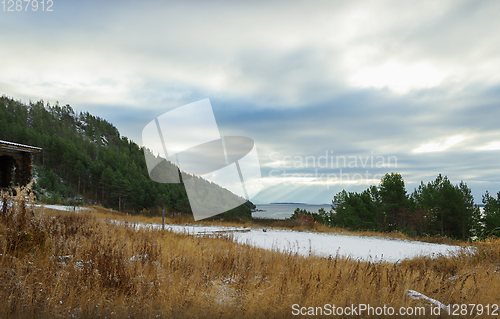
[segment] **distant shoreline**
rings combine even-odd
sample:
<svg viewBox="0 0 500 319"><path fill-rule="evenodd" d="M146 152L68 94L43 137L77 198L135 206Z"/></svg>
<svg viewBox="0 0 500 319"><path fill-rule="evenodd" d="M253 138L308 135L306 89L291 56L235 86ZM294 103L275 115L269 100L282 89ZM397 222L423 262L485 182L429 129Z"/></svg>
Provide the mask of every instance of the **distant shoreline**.
<svg viewBox="0 0 500 319"><path fill-rule="evenodd" d="M277 203L261 204L256 204L259 205L299 205L316 206L327 206L332 204L309 204L305 203L287 202L275 202Z"/></svg>

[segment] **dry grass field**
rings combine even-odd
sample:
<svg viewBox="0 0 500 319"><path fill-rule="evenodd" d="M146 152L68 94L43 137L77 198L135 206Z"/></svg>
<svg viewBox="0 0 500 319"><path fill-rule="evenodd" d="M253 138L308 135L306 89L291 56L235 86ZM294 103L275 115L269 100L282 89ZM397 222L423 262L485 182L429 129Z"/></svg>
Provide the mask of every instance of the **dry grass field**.
<svg viewBox="0 0 500 319"><path fill-rule="evenodd" d="M338 307L350 307L364 304L373 307L393 307L397 312L400 307L424 307L427 315L419 317L430 317L430 309L426 300L412 300L406 290L413 290L446 304L482 304L483 317L492 317L493 304L500 304L500 241L494 240L473 244L475 251L465 249L452 256L435 258L418 258L397 263L371 263L342 258L303 257L292 253L280 253L237 244L227 237L212 238L198 237L165 231L134 227L130 224L115 224L110 219L128 220L132 222L158 222L162 219L147 219L116 214L95 208L86 212L61 212L26 205L26 192L18 189L17 196L3 195L9 204L0 207L0 318L293 318L293 307L323 307L326 303ZM464 318L476 318L469 308ZM351 318L371 317L366 312ZM452 317L441 311L441 317ZM305 316L311 318L323 316Z"/></svg>

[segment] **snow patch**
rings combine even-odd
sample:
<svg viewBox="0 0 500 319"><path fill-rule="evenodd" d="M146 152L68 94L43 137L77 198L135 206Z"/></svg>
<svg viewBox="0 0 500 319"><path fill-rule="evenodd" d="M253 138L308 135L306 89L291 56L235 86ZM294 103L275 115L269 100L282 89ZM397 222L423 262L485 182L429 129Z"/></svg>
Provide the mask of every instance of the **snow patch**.
<svg viewBox="0 0 500 319"><path fill-rule="evenodd" d="M409 297L414 300L424 300L430 303L428 304L437 306L441 309L447 311L448 315L450 314L449 308L439 301L426 296L416 291L412 290L407 290L406 292Z"/></svg>
<svg viewBox="0 0 500 319"><path fill-rule="evenodd" d="M457 246L445 245L398 239L392 239L376 237L343 235L327 233L301 232L288 230L269 229L265 232L260 229L237 227L166 225L166 230L200 236L215 235L230 236L236 242L262 248L307 256L312 255L327 257L333 257L338 256L347 257L357 260L376 262L397 262L404 259L409 259L420 256L437 257L460 251L461 247ZM161 228L161 225L149 225L155 228Z"/></svg>

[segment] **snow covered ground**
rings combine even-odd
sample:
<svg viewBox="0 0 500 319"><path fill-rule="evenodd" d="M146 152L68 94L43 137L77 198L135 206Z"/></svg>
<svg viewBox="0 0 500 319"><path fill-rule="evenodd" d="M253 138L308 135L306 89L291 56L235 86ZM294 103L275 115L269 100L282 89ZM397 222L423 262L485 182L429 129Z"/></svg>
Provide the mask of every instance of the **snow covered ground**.
<svg viewBox="0 0 500 319"><path fill-rule="evenodd" d="M461 247L388 238L343 235L309 232L302 232L287 230L279 230L267 229L264 233L263 229L207 226L194 226L166 225L166 228L176 232L182 232L197 235L207 235L221 233L232 234L237 242L267 249L297 253L305 256L312 254L325 257L338 255L366 261L381 261L394 262L419 256L426 256L435 257L458 251ZM161 227L159 224L153 227Z"/></svg>
<svg viewBox="0 0 500 319"><path fill-rule="evenodd" d="M306 256L312 254L325 257L338 255L366 261L379 261L396 262L400 260L413 258L419 256L426 256L435 257L452 253L462 249L458 246L454 246L420 242L376 237L356 236L294 231L289 230L263 229L236 227L204 226L190 225L165 225L167 230L200 236L222 234L231 234L236 242L262 248L295 253ZM45 205L44 207L66 211L73 211L73 206ZM162 228L158 224L143 225L147 227Z"/></svg>
<svg viewBox="0 0 500 319"><path fill-rule="evenodd" d="M38 204L34 204L33 206L38 207L43 207L52 209L56 210L67 211L77 211L87 209L86 207L82 207L76 206L77 207L71 206L53 205Z"/></svg>

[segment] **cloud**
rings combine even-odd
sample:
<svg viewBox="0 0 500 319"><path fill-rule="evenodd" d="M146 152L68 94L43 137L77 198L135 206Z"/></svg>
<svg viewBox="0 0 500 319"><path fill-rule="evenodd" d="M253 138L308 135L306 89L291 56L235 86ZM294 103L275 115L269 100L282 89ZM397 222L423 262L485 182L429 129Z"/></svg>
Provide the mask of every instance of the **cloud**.
<svg viewBox="0 0 500 319"><path fill-rule="evenodd" d="M372 68L362 69L350 79L351 84L355 86L366 87L384 88L386 87L395 92L400 93L406 93L414 89L418 89L438 86L443 80L445 76L435 69L425 65L401 65L390 63L380 66Z"/></svg>
<svg viewBox="0 0 500 319"><path fill-rule="evenodd" d="M399 169L412 184L431 179L438 173L449 174L454 180L469 179L481 190L498 188L498 162L500 78L500 41L498 13L500 3L493 1L470 2L466 1L381 1L376 3L360 1L275 2L193 1L176 3L157 1L88 1L58 3L51 14L26 13L1 17L0 28L11 30L0 34L1 47L9 49L0 51L0 91L17 99L57 101L105 118L116 125L121 133L140 143L140 129L154 118L177 107L209 97L222 135L250 136L256 143L264 175L269 178L273 151L281 156L318 157L330 151L337 156L397 156ZM285 201L329 200L333 192L344 187L355 189L366 186L322 182L304 176L315 172L307 167L291 168L287 172L298 176L288 187L280 183L268 189L265 198L278 197ZM373 175L388 172L392 167L369 169ZM363 168L351 168L348 174L365 174ZM319 173L339 174L337 167Z"/></svg>
<svg viewBox="0 0 500 319"><path fill-rule="evenodd" d="M35 17L34 22L24 18L20 32L3 37L4 43L18 47L17 58L13 59L10 52L4 52L3 78L10 83L13 77L36 86L47 84L47 95L52 96L62 91L62 95L69 97L80 91L79 101L83 96L103 97L101 91L108 91L106 100L110 104L133 100L142 83L160 82L170 84L163 89L168 92L173 83L240 98L251 96L258 102L258 107L301 107L331 99L352 86L386 88L397 93L405 93L411 90L439 86L443 81L461 86L474 82L490 82L499 79L493 67L499 63L498 55L485 43L499 37L493 33L483 32L497 25L491 13L497 5L491 2L473 6L461 2L417 3L380 2L375 5L362 2L343 3L335 2L319 2L315 5L301 2L254 3L246 4L227 2L212 3L192 2L172 5L159 2L142 3L131 1L116 6L117 2L66 5L54 13L56 20L68 21L68 15L74 17L72 24L48 22L47 18ZM112 90L102 85L95 87L89 83L108 82L119 89ZM463 18L475 23L463 24ZM19 94L27 90L18 87ZM158 91L150 96L154 100ZM434 31L429 30L429 25L434 26Z"/></svg>
<svg viewBox="0 0 500 319"><path fill-rule="evenodd" d="M444 151L457 144L461 142L466 138L464 137L459 135L457 136L452 136L447 138L442 142L432 142L423 144L417 148L412 151L412 152L417 153L440 152Z"/></svg>
<svg viewBox="0 0 500 319"><path fill-rule="evenodd" d="M477 148L478 150L487 151L496 150L500 150L500 141L493 141L495 142L491 142L488 144Z"/></svg>

